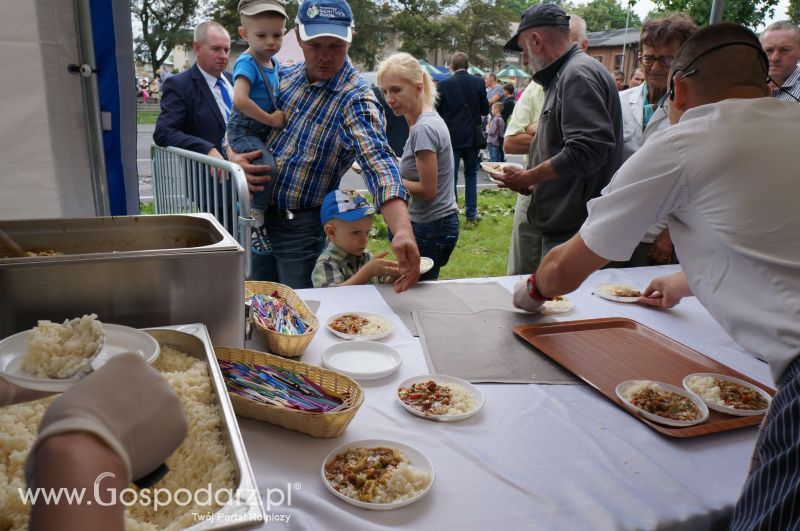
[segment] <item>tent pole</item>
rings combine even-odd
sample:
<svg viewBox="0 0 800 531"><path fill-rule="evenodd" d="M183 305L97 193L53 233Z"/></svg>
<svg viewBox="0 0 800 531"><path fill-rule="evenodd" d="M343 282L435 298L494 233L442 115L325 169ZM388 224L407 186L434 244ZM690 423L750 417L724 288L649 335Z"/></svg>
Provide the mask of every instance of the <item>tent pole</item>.
<svg viewBox="0 0 800 531"><path fill-rule="evenodd" d="M78 55L78 64L82 66L80 77L83 96L84 111L87 128L88 157L90 165L91 180L95 207L96 216L110 216L110 204L102 136L102 130L96 72L96 66L89 0L74 0L74 7Z"/></svg>
<svg viewBox="0 0 800 531"><path fill-rule="evenodd" d="M709 24L713 24L721 22L722 20L724 8L724 0L713 0L711 10L709 21Z"/></svg>

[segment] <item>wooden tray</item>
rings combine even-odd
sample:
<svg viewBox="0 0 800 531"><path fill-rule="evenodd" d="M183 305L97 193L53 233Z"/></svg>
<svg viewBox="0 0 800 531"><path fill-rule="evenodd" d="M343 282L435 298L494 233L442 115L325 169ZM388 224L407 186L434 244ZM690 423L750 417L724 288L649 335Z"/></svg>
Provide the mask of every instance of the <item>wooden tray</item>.
<svg viewBox="0 0 800 531"><path fill-rule="evenodd" d="M692 437L760 424L763 416L737 417L711 410L708 420L701 424L680 428L661 425L643 418L624 405L615 393L615 387L621 382L628 380L655 380L682 387L682 379L690 373L709 372L732 376L751 383L774 395L774 390L660 333L633 320L622 318L595 319L524 325L513 328L516 334L599 391L626 411L658 432L675 437Z"/></svg>

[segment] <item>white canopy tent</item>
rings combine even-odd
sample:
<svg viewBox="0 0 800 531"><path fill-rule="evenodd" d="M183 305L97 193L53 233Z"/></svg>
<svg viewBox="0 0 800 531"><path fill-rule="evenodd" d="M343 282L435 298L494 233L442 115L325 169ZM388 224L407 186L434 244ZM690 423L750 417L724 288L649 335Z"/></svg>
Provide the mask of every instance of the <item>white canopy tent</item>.
<svg viewBox="0 0 800 531"><path fill-rule="evenodd" d="M0 149L2 153L0 168L0 219L46 218L138 213L138 179L136 173L136 129L132 37L128 0L35 0L30 2L0 2L0 54L3 58L4 97L0 98ZM84 65L83 74L68 71L68 65Z"/></svg>

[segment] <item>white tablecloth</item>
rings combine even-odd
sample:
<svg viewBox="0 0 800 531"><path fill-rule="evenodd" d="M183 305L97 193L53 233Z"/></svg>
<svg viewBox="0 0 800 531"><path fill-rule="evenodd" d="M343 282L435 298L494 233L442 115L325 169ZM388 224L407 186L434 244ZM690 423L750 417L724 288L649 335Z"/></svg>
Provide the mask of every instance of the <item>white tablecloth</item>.
<svg viewBox="0 0 800 531"><path fill-rule="evenodd" d="M489 529L493 526L514 529L707 529L728 518L745 479L757 431L754 427L683 440L662 436L585 385L542 385L480 384L487 403L479 414L458 423L438 423L411 416L395 401L396 384L409 377L428 373L419 340L411 335L371 285L301 291L303 298L322 301L317 315L324 324L329 316L344 311L364 311L385 315L394 321L396 329L386 341L403 355L403 365L394 375L374 382L362 382L366 400L341 438L319 439L247 419L239 419L242 433L269 518L289 518L288 524L270 523L271 528L356 530L398 527L413 529ZM436 478L428 497L404 508L383 512L362 510L342 502L326 490L319 475L324 456L341 444L362 439L386 439L405 443L424 453L435 466ZM619 316L631 318L657 330L772 387L767 365L742 351L693 297L669 311L607 301L591 294L591 287L601 282L626 282L643 288L651 278L677 270L677 266L659 267L600 271L591 276L570 298L576 303L576 311L555 318L566 320ZM340 340L326 330L320 330L300 361L320 365L323 351ZM495 278L510 290L518 277Z"/></svg>

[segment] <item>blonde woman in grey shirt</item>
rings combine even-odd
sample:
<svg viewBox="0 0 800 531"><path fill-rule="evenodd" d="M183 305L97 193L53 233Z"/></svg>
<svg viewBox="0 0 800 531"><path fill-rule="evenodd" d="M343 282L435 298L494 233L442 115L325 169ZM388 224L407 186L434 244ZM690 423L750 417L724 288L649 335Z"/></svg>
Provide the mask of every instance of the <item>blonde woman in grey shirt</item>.
<svg viewBox="0 0 800 531"><path fill-rule="evenodd" d="M434 265L429 272L420 276L420 280L436 280L442 267L446 265L458 239L459 223L455 193L452 147L446 124L434 109L436 90L430 75L421 69L419 62L411 55L402 52L391 55L378 66L378 84L395 116L404 116L411 129L400 160L400 172L405 186L412 197L409 212L420 255L433 259Z"/></svg>

